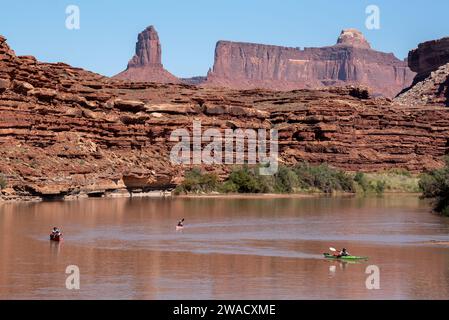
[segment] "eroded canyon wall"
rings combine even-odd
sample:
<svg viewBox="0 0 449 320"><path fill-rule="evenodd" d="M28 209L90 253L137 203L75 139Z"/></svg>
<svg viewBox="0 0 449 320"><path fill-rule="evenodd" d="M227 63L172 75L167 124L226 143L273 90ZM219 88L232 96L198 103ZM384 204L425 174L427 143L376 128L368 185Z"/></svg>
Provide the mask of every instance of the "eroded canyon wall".
<svg viewBox="0 0 449 320"><path fill-rule="evenodd" d="M393 97L403 89L411 84L414 74L408 67L406 62L399 60L391 53L385 53L373 50L370 45L359 31L353 29L343 30L335 45L321 48L290 48L277 46L225 41L218 42L216 47L214 67L208 74L207 84L211 86L224 86L234 88L267 88L275 90L291 90L303 88L318 88L326 86L362 85L369 87L373 94L383 95L389 97Z"/></svg>
<svg viewBox="0 0 449 320"><path fill-rule="evenodd" d="M329 164L350 171L373 171L394 168L404 168L417 172L442 165L441 157L448 153L449 113L447 108L432 106L413 106L394 104L383 98L369 98L365 91L354 87L280 92L265 90L239 90L204 88L181 84L136 83L109 79L93 73L64 64L41 63L32 57L18 57L8 46L4 38L0 36L0 172L6 176L9 186L1 191L3 198L33 196L51 197L84 194L98 194L120 190L146 190L171 188L182 180L184 172L191 167L171 164L169 154L174 142L169 140L173 130L184 128L191 131L194 119L201 121L203 129L216 128L222 132L226 129L251 128L277 129L279 133L279 162L289 164L304 161ZM205 165L204 169L226 175L233 166Z"/></svg>
<svg viewBox="0 0 449 320"><path fill-rule="evenodd" d="M408 60L410 68L417 73L415 78L411 87L403 91L395 100L399 102L411 105L423 104L445 106L449 106L449 37L437 40L433 40L419 44L418 48L410 51Z"/></svg>

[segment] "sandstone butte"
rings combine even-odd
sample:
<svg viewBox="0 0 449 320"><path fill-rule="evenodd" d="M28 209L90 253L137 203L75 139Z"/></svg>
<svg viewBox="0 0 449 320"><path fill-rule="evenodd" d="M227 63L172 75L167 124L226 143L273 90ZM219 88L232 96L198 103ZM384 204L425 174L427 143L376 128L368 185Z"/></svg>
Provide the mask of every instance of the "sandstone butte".
<svg viewBox="0 0 449 320"><path fill-rule="evenodd" d="M205 79L201 77L189 79L179 79L164 69L161 62L161 44L157 33L154 27L150 26L139 34L136 46L136 54L130 61L126 70L118 74L114 78L134 81L168 83L177 83L181 82L212 87L225 87L237 89L252 89L261 88L285 91L308 88L314 89L333 86L362 85L370 88L373 95L381 95L392 98L405 88L411 85L415 73L408 68L407 62L399 60L391 53L385 53L372 50L370 45L361 32L354 29L348 29L342 31L336 45L322 48L291 48L269 45L220 41L216 45L214 66Z"/></svg>
<svg viewBox="0 0 449 320"><path fill-rule="evenodd" d="M36 197L49 198L82 195L96 195L121 191L138 191L169 189L179 183L188 167L170 164L169 152L173 143L168 140L173 129L192 128L193 119L201 120L204 128L254 128L279 129L279 161L289 165L304 160L314 163L326 163L350 171L374 171L392 168L403 168L417 172L442 166L441 157L449 152L449 111L443 104L421 105L400 104L385 98L370 98L363 88L352 87L311 90L306 89L287 92L264 90L232 90L177 84L138 83L112 79L61 63L41 63L31 56L16 56L7 44L5 38L0 37L0 171L8 181L7 188L1 191L1 199ZM230 170L230 166L204 166L204 170L215 171L222 177Z"/></svg>
<svg viewBox="0 0 449 320"><path fill-rule="evenodd" d="M237 89L266 88L276 90L289 90L305 88L316 88L332 86L361 85L368 87L374 95L381 95L392 98L402 90L410 85L415 74L407 67L407 62L399 60L391 53L385 53L373 50L360 31L353 29L342 30L336 45L319 48L290 48L277 46L223 41L217 43L213 69L208 73L206 85L215 86L224 86Z"/></svg>
<svg viewBox="0 0 449 320"><path fill-rule="evenodd" d="M154 26L150 26L138 35L138 39L136 46L135 54L129 62L126 70L115 76L118 79L147 82L170 83L177 83L181 81L166 70L165 70L161 61L162 57L162 50L158 34Z"/></svg>

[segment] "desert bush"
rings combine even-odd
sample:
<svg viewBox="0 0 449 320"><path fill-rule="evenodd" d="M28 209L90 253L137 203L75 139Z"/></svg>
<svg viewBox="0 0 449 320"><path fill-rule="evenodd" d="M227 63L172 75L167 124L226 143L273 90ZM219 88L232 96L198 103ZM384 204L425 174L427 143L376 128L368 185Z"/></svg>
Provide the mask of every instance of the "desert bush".
<svg viewBox="0 0 449 320"><path fill-rule="evenodd" d="M301 188L306 189L314 188L326 193L330 193L338 191L349 192L354 192L355 190L354 182L351 176L340 170L331 167L325 164L322 164L318 166L312 166L305 162L297 165L293 168L299 180L299 184Z"/></svg>
<svg viewBox="0 0 449 320"><path fill-rule="evenodd" d="M279 166L278 171L274 177L274 190L279 193L293 193L299 186L299 179L295 172L291 168L284 166ZM265 183L268 184L268 182Z"/></svg>
<svg viewBox="0 0 449 320"><path fill-rule="evenodd" d="M258 168L250 168L247 166L242 166L244 167L234 169L229 176L226 182L227 183L234 186L238 193L261 193L268 192L268 188L266 186L258 173Z"/></svg>
<svg viewBox="0 0 449 320"><path fill-rule="evenodd" d="M445 158L446 163L444 168L435 170L421 176L419 183L420 189L421 187L423 193L423 197L428 198L432 198L436 201L434 207L435 211L439 212L449 217L449 158Z"/></svg>
<svg viewBox="0 0 449 320"><path fill-rule="evenodd" d="M200 169L196 168L186 172L184 180L175 190L175 194L188 193L204 193L211 192L216 190L218 186L218 177L213 173L203 173Z"/></svg>
<svg viewBox="0 0 449 320"><path fill-rule="evenodd" d="M365 174L361 172L357 172L354 177L354 181L360 186L363 191L364 192L368 192L370 188L369 182Z"/></svg>
<svg viewBox="0 0 449 320"><path fill-rule="evenodd" d="M264 176L259 173L260 166L235 166L225 181L220 182L216 175L196 169L186 172L184 182L176 188L175 193L207 193L215 191L222 193L292 193L301 191L330 193L339 192L346 192L353 193L357 192L382 194L387 191L394 192L420 192L420 184L425 190L426 197L439 193L438 185L435 181L440 173L436 172L422 177L419 185L419 177L411 175L407 170L391 170L378 173L362 173L350 174L325 164L313 165L303 162L291 167L280 165L277 172L271 176Z"/></svg>

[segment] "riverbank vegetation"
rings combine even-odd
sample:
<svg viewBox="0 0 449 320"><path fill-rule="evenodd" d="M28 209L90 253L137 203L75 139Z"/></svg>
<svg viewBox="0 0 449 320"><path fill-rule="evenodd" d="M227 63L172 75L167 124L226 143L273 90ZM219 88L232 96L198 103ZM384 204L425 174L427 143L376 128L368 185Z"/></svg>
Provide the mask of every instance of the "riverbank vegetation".
<svg viewBox="0 0 449 320"><path fill-rule="evenodd" d="M441 169L434 170L428 173L422 175L419 184L422 190L424 198L431 198L435 200L434 207L435 211L440 213L446 216L449 216L449 157L445 158L446 165Z"/></svg>
<svg viewBox="0 0 449 320"><path fill-rule="evenodd" d="M406 170L399 170L395 169L376 173L357 173L354 175L354 179L363 192L368 193L376 193L380 194L385 192L392 193L420 193L421 191L419 184L419 176L413 175Z"/></svg>
<svg viewBox="0 0 449 320"><path fill-rule="evenodd" d="M341 193L380 194L387 192L419 192L418 178L405 171L396 170L377 173L348 173L325 164L313 165L304 162L293 166L280 166L276 174L271 176L264 176L259 174L259 166L236 166L225 180L221 180L213 173L204 172L199 169L194 169L186 173L184 182L176 188L175 194L208 193L220 193L227 194L231 193L256 194L272 193L277 194L308 193L322 193L326 194Z"/></svg>
<svg viewBox="0 0 449 320"><path fill-rule="evenodd" d="M1 173L0 174L0 190L5 189L7 185L7 180L5 176Z"/></svg>

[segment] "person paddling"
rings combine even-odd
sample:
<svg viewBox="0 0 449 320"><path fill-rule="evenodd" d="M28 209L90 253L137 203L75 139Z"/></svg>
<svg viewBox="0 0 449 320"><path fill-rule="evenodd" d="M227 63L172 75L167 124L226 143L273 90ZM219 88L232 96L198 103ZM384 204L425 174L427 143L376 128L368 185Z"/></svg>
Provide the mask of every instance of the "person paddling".
<svg viewBox="0 0 449 320"><path fill-rule="evenodd" d="M61 241L62 239L62 234L58 227L54 227L50 235L50 240L57 241Z"/></svg>
<svg viewBox="0 0 449 320"><path fill-rule="evenodd" d="M341 257L351 256L350 255L346 248L343 248L338 254L339 259Z"/></svg>
<svg viewBox="0 0 449 320"><path fill-rule="evenodd" d="M184 225L183 224L185 220L184 218L178 222L177 227L182 228Z"/></svg>
<svg viewBox="0 0 449 320"><path fill-rule="evenodd" d="M55 227L54 227L52 231L52 235L55 236L59 236L61 234L59 228Z"/></svg>

